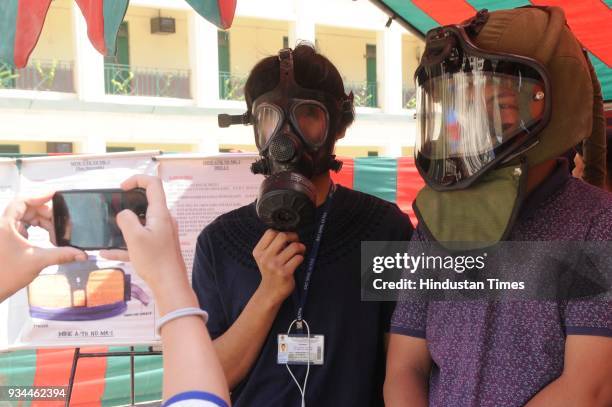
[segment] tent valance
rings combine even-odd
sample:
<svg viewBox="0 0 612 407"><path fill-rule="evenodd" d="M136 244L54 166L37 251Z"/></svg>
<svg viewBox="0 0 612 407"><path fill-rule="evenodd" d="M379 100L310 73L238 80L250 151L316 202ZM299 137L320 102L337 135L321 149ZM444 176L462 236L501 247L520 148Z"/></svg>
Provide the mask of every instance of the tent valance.
<svg viewBox="0 0 612 407"><path fill-rule="evenodd" d="M484 0L370 0L385 10L399 22L417 34L423 35L428 31L436 26L456 23L473 16L479 10L485 8L491 11L512 8L529 5L547 6L558 6L564 9L569 26L581 42L589 51L590 57L602 86L603 95L605 100L612 100L612 0Z"/></svg>
<svg viewBox="0 0 612 407"><path fill-rule="evenodd" d="M48 10L52 0L1 0L0 5L0 61L19 68L25 67L41 33ZM89 39L97 50L104 55L114 55L117 34L129 4L129 0L75 0L79 7L87 23ZM237 0L185 0L190 6L204 18L223 30L231 26L234 16Z"/></svg>

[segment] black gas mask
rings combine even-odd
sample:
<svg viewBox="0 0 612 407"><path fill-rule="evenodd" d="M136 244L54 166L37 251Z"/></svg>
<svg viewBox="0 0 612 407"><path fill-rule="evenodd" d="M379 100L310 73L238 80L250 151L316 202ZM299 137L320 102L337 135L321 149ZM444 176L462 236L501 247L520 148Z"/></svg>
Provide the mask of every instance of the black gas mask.
<svg viewBox="0 0 612 407"><path fill-rule="evenodd" d="M252 165L251 169L253 173L267 176L260 186L256 207L258 217L267 225L277 230L286 231L293 231L302 225L309 224L314 220L316 204L316 189L310 179L329 170L339 171L343 164L332 155L338 123L332 122L332 117L338 122L343 114L353 114L352 93L340 102L330 94L301 87L295 81L292 49L284 49L279 52L280 70L279 83L273 90L258 97L253 102L251 111L239 116L219 115L219 127L226 127L233 124L253 124L256 142L261 158Z"/></svg>

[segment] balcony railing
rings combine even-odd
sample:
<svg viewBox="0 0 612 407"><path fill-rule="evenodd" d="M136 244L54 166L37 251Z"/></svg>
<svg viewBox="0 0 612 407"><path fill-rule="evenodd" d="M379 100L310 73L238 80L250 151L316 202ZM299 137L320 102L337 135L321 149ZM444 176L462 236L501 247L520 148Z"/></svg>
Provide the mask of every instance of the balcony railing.
<svg viewBox="0 0 612 407"><path fill-rule="evenodd" d="M346 82L344 83L347 94L352 91L354 95L354 105L358 107L378 107L378 82L371 82L365 81L363 82Z"/></svg>
<svg viewBox="0 0 612 407"><path fill-rule="evenodd" d="M403 96L403 100L402 104L403 108L408 109L412 109L416 108L416 89L414 88L410 88L404 87L402 92Z"/></svg>
<svg viewBox="0 0 612 407"><path fill-rule="evenodd" d="M6 63L0 62L0 89L13 89L43 91L49 91L74 93L73 70L73 62L53 60L31 60L25 68L16 69Z"/></svg>
<svg viewBox="0 0 612 407"><path fill-rule="evenodd" d="M227 100L231 100L244 101L244 87L246 83L247 77L239 75L234 75L228 72L219 71L219 95L220 99Z"/></svg>
<svg viewBox="0 0 612 407"><path fill-rule="evenodd" d="M190 89L190 70L170 70L154 68L148 68L134 67L129 65L105 63L104 69L105 85L105 92L112 95L145 96L179 98L187 99L191 98Z"/></svg>

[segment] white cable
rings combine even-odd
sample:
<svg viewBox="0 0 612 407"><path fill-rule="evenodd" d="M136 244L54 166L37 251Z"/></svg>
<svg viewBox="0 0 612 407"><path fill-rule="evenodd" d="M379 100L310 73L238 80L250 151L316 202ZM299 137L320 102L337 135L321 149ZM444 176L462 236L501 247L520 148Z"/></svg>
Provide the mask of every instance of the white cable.
<svg viewBox="0 0 612 407"><path fill-rule="evenodd" d="M307 334L308 348L308 358L306 374L304 380L303 387L299 384L288 363L289 362L285 363L286 367L290 374L293 380L297 386L301 395L301 407L306 407L305 399L305 395L308 377L310 368L311 360L311 350L310 331L309 326L306 320L302 320L306 327ZM287 335L290 335L291 329L298 320L293 320L290 325L288 329Z"/></svg>

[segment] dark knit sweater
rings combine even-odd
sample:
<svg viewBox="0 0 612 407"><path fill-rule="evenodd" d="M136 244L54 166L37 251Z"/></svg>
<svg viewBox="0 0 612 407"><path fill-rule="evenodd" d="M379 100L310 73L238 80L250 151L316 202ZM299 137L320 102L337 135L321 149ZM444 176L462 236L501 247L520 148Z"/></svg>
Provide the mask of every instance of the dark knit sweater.
<svg viewBox="0 0 612 407"><path fill-rule="evenodd" d="M362 302L360 296L360 245L363 240L409 240L413 230L409 218L394 205L372 196L339 186L333 198L310 287L304 315L310 326L311 334L325 335L324 366L311 366L306 393L307 406L344 406L357 407L382 406L382 381L384 377L383 337L388 330L393 303ZM223 215L207 226L198 238L193 273L193 285L201 305L210 315L208 327L213 338L222 335L239 316L260 283L260 274L252 255L252 250L266 229L256 216L254 203ZM300 395L285 366L277 364L277 335L286 333L288 326L295 317L297 304L293 296L288 297L279 311L259 356L247 377L232 392L233 406L247 406L288 407L300 405ZM316 223L297 232L301 241L310 249ZM302 383L307 368L301 366L291 366L298 379ZM298 288L304 277L304 267L299 267L295 275ZM317 211L317 220L321 215L320 207Z"/></svg>

